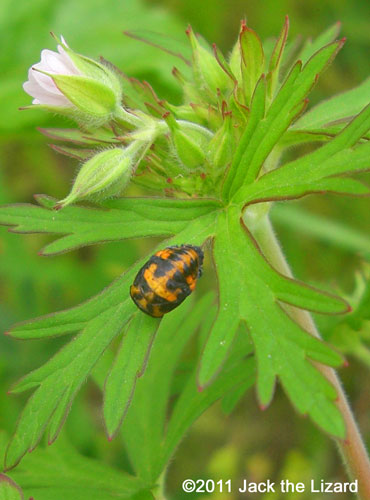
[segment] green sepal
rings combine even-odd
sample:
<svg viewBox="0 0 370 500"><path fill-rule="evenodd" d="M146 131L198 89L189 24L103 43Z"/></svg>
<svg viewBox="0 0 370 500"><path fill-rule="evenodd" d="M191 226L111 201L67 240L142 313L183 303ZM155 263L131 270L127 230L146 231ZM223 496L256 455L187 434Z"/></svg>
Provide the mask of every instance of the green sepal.
<svg viewBox="0 0 370 500"><path fill-rule="evenodd" d="M108 119L118 104L116 98L115 94L111 88L101 82L88 77L71 75L57 75L49 74L61 92L82 112L93 119L95 118L99 119L104 118Z"/></svg>

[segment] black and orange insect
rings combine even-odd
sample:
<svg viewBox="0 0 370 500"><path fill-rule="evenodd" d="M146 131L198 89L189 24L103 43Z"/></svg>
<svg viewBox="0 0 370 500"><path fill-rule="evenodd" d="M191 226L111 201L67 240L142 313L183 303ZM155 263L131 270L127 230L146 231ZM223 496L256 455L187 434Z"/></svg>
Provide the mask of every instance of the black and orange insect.
<svg viewBox="0 0 370 500"><path fill-rule="evenodd" d="M189 245L182 245L180 246L171 246L157 252L153 255L139 271L130 290L130 294L132 299L138 307L145 313L153 317L161 317L175 308L183 302L187 296L191 294L195 289L197 280L202 274L202 267L204 255L200 247Z"/></svg>

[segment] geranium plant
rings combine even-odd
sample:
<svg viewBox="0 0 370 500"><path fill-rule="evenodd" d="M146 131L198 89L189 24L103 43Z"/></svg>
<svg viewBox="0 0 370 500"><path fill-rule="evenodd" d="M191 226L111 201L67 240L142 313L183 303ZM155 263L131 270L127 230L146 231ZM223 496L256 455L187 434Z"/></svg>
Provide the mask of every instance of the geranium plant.
<svg viewBox="0 0 370 500"><path fill-rule="evenodd" d="M5 468L12 470L46 433L49 444L57 438L75 397L90 374L104 393L103 412L107 436L111 440L120 429L135 475L115 473L114 487L101 481L97 486L111 498L164 498L163 476L173 452L193 421L220 397L230 409L253 384L261 410L271 403L277 379L298 413L306 415L336 440L348 466L350 477L358 479L361 498L370 498L370 463L334 369L344 364L343 356L322 340L308 311L342 315L351 310L346 300L293 279L270 222L269 211L275 200L291 200L314 193L334 193L361 196L370 194L367 186L350 176L369 168L370 108L363 87L320 104L306 112L308 95L346 40L337 40L338 24L294 53L296 45L287 45L289 23L287 18L272 50L265 50L257 34L244 21L229 58L188 29L189 46L178 51L170 41L164 50L178 56L183 68L172 71L183 91L183 102L177 106L156 95L149 83L130 78L103 59L97 61L75 53L62 38L57 40L58 52L42 51L41 62L31 68L24 88L34 99L32 107L67 116L78 124L75 128L40 130L55 142L57 151L81 160L81 166L69 194L61 201L45 195L35 195L38 205L18 204L0 207L0 222L21 233L40 232L61 235L41 250L40 255L55 255L84 246L109 241L143 237L165 238L153 250L184 243L204 247L217 275L217 290L200 297L192 297L162 319L152 318L139 311L129 296L130 284L150 255L142 255L136 264L95 297L76 307L15 325L8 334L17 339L37 339L78 333L52 359L20 380L12 389L13 394L33 389L7 448ZM194 333L199 332L197 354L181 390L172 398L172 386L182 351ZM315 143L310 153L284 163L282 154L292 145ZM139 185L145 197L124 196L129 182ZM109 346L123 332L121 346L115 350ZM113 471L101 473L113 478ZM157 43L152 33L149 43Z"/></svg>

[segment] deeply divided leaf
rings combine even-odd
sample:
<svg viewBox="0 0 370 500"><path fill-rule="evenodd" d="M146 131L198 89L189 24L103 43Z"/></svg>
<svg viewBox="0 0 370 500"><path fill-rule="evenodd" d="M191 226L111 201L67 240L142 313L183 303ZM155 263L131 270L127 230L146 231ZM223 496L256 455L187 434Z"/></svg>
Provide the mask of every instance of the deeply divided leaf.
<svg viewBox="0 0 370 500"><path fill-rule="evenodd" d="M266 114L265 118L259 113L256 124L248 125L239 144L234 160L225 180L223 192L225 199L231 199L242 187L251 183L256 179L265 160L293 120L302 110L305 98L314 85L319 74L326 68L342 45L342 41L325 46L313 56L302 69L300 61L294 66ZM243 137L248 133L247 140ZM254 110L252 105L251 115Z"/></svg>
<svg viewBox="0 0 370 500"><path fill-rule="evenodd" d="M339 411L334 404L336 392L326 379L313 366L309 360L319 361L337 367L342 361L341 357L327 346L300 328L279 305L278 300L284 300L302 308L317 307L320 311L342 312L347 306L339 299L328 296L310 288L302 289L302 285L277 274L266 262L257 245L241 226L235 213L230 210L228 214L220 216L216 236L222 244L223 253L215 252L215 260L219 275L231 275L230 286L234 292L233 302L239 305L233 313L234 321L245 321L254 343L257 362L257 391L260 402L263 407L269 403L272 397L277 376L293 403L301 413L307 413L323 428L334 435L343 436L345 431L343 422ZM223 338L218 332L217 317L204 351L199 377L200 384L204 385L218 370L227 353L221 350L222 345L229 349L233 336L234 329L223 329ZM220 296L226 292L227 283L220 279ZM221 301L219 315L224 306Z"/></svg>
<svg viewBox="0 0 370 500"><path fill-rule="evenodd" d="M76 248L101 242L148 236L167 236L175 234L185 228L189 222L198 217L208 214L219 207L219 203L214 200L174 200L159 198L127 198L105 201L102 209L71 206L59 211L51 210L57 201L44 196L39 196L38 201L44 208L27 204L17 204L0 207L0 223L5 225L14 226L11 230L18 233L48 233L65 235L48 245L42 251L42 255L51 255L65 252Z"/></svg>

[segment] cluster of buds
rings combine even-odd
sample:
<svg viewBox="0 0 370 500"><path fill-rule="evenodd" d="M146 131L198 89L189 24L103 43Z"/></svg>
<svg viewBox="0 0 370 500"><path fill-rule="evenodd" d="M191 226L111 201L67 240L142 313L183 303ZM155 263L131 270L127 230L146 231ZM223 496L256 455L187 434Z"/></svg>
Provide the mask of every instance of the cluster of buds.
<svg viewBox="0 0 370 500"><path fill-rule="evenodd" d="M222 178L232 160L236 145L248 120L249 110L255 86L265 70L264 55L260 39L243 21L238 39L227 61L215 45L211 47L197 37L190 28L186 31L191 45L192 60L186 62L192 69L192 75L182 74L176 67L172 72L183 88L184 102L177 106L159 99L149 84L126 76L105 60L97 61L76 53L68 46L63 37L57 40L57 52L42 50L40 62L29 69L29 80L24 85L24 90L34 98L32 106L63 115L76 122L80 129L56 130L47 129L43 132L60 143L52 147L60 152L82 160L83 164L68 195L56 205L58 209L82 199L96 200L117 195L127 186L130 180L153 190L185 193L193 196L216 194L220 187ZM280 62L281 46L286 43L287 22L277 43L267 71L268 92L272 95Z"/></svg>

